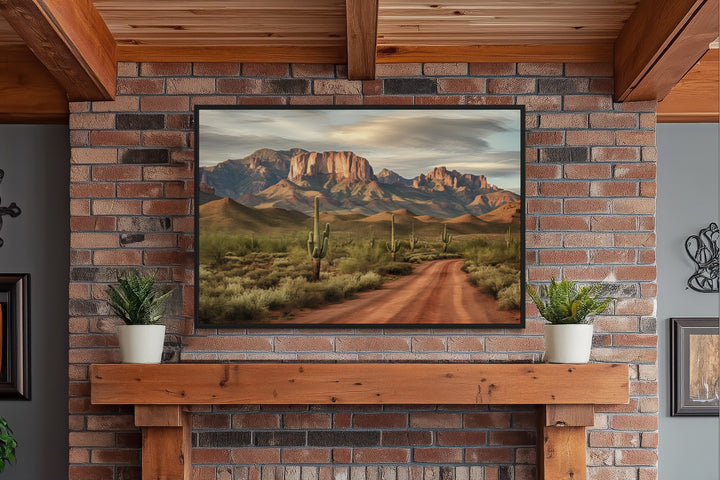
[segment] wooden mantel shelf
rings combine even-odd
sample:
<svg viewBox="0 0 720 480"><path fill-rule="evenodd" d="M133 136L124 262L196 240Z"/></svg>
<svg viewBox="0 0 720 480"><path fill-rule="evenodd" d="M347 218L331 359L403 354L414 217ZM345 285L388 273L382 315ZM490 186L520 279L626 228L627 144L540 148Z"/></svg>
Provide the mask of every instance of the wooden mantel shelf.
<svg viewBox="0 0 720 480"><path fill-rule="evenodd" d="M189 479L191 474L191 421L183 406L202 404L436 404L471 405L506 404L535 404L539 406L538 435L538 479L585 479L585 427L593 425L594 404L626 404L629 400L628 366L624 364L594 364L574 365L552 364L322 363L201 363L149 365L115 364L92 365L90 371L92 404L135 404L135 424L143 428L143 479Z"/></svg>

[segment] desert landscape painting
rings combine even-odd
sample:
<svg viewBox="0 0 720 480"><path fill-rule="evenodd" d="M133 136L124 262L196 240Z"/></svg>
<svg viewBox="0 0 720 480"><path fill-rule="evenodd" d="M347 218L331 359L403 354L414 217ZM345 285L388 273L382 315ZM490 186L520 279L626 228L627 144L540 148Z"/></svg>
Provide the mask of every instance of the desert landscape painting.
<svg viewBox="0 0 720 480"><path fill-rule="evenodd" d="M524 221L523 216L523 107L483 108L227 108L196 107L196 322L199 327L310 325L435 325L522 326Z"/></svg>

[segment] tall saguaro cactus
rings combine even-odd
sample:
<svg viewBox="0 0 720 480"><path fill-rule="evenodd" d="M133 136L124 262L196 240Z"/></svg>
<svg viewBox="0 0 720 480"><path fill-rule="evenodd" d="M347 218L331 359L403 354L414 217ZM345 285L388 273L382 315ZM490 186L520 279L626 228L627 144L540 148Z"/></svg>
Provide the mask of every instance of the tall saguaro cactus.
<svg viewBox="0 0 720 480"><path fill-rule="evenodd" d="M396 260L396 253L398 249L399 242L395 240L395 224L394 219L395 215L393 213L391 216L391 240L388 244L386 241L386 246L387 250L391 253L391 258L393 262Z"/></svg>
<svg viewBox="0 0 720 480"><path fill-rule="evenodd" d="M447 252L447 249L452 240L453 236L447 233L447 226L445 223L443 226L443 230L441 234L441 240L443 244L443 252Z"/></svg>
<svg viewBox="0 0 720 480"><path fill-rule="evenodd" d="M412 224L412 229L410 234L409 235L409 243L410 251L413 252L418 243L419 239L419 236L415 234L414 227L414 221Z"/></svg>
<svg viewBox="0 0 720 480"><path fill-rule="evenodd" d="M319 197L315 197L314 206L314 222L313 231L309 231L308 246L308 252L312 260L312 281L319 281L321 259L327 255L330 230L330 224L326 223L324 232L320 233L319 210Z"/></svg>

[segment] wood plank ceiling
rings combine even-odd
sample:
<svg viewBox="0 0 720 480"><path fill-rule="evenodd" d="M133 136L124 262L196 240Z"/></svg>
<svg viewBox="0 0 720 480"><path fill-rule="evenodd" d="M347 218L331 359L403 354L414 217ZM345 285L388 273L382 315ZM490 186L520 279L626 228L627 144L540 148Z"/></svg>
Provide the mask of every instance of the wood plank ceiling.
<svg viewBox="0 0 720 480"><path fill-rule="evenodd" d="M116 43L115 60L120 61L233 61L320 63L348 63L350 78L373 78L376 63L405 62L612 62L616 51L630 52L621 67L629 79L622 91L627 99L636 99L640 95L652 99L654 84L643 77L654 75L652 67L661 61L677 64L674 58L663 57L665 45L679 45L686 65L677 67L675 84L705 52L707 46L690 45L683 33L695 12L717 10L718 0L434 0L426 2L409 0L81 0L91 10L84 13L93 16L96 9ZM1 53L13 51L15 60L25 43L37 54L42 45L23 29L22 21L13 24L12 6L22 4L21 0L0 0L0 10L10 23L0 17L0 64L9 65ZM38 10L60 10L65 0L22 0L35 5ZM644 43L647 37L656 43L647 45L647 58L634 58L635 43ZM635 38L627 26L629 20L643 27L643 38ZM718 34L716 21L714 28L703 26L702 38ZM665 20L661 29L652 20L656 14ZM80 30L67 37L72 41L84 35ZM647 22L638 12L650 12ZM63 81L49 66L54 78ZM616 43L627 37L624 45ZM4 107L0 99L0 116Z"/></svg>

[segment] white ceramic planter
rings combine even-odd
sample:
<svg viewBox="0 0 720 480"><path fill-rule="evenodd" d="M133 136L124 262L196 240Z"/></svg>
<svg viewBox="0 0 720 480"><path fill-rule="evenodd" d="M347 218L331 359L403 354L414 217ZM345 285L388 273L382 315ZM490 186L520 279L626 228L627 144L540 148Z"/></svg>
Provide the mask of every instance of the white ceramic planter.
<svg viewBox="0 0 720 480"><path fill-rule="evenodd" d="M119 325L117 332L121 355L121 361L124 363L130 363L153 364L161 363L165 333L165 325Z"/></svg>
<svg viewBox="0 0 720 480"><path fill-rule="evenodd" d="M546 355L548 363L588 363L592 346L593 330L593 324L546 324L544 327L544 338Z"/></svg>

